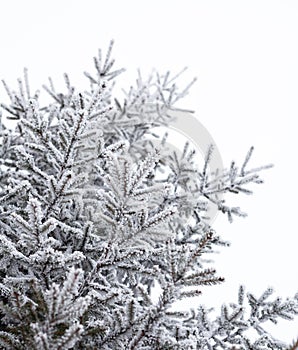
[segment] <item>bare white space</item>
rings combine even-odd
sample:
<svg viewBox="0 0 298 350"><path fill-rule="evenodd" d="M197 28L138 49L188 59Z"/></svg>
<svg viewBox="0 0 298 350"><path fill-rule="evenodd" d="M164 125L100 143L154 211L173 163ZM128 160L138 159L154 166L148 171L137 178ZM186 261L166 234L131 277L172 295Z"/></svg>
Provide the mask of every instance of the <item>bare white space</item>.
<svg viewBox="0 0 298 350"><path fill-rule="evenodd" d="M128 71L119 78L119 84L127 88L135 81L137 67L146 73L154 67L161 71L169 70L176 72L187 65L190 70L179 80L185 85L196 75L198 80L188 97L178 105L183 108L194 109L199 120L209 131L219 148L226 166L232 159L241 162L251 144L255 146L255 153L252 160L252 166L274 163L276 167L263 173L264 185L255 186L255 193L252 197L238 196L233 199L233 205L238 205L249 214L246 219L237 219L231 226L223 216L214 223L217 231L232 243L231 248L224 249L216 258L216 266L219 274L226 277L225 285L205 289L200 302L217 307L223 302L235 299L239 284L245 284L248 290L259 294L268 286L273 286L278 294L284 297L294 295L298 290L297 244L298 240L298 165L298 1L282 0L237 0L131 1L67 0L35 1L31 0L21 1L11 0L0 2L0 77L16 87L16 79L21 76L23 67L28 66L33 89L41 86L50 75L60 87L63 81L62 74L67 71L75 84L87 86L82 72L93 68L92 58L99 47L106 49L111 38L115 39L114 55L117 67L126 67ZM282 322L274 328L273 333L282 340L289 341L298 334L298 319L291 323ZM0 97L4 99L3 88Z"/></svg>

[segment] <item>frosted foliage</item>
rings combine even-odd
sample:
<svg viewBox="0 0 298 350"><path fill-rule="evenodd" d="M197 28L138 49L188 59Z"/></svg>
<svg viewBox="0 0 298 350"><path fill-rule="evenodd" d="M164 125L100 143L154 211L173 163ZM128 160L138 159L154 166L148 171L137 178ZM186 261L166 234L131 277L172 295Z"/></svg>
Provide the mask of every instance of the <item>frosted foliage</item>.
<svg viewBox="0 0 298 350"><path fill-rule="evenodd" d="M195 349L212 350L221 349L238 350L291 349L266 332L266 322L277 323L279 318L291 320L298 312L298 296L284 300L274 297L270 288L257 298L240 286L238 300L215 312L200 304L198 297L191 303L193 308L177 312L172 306L177 300L189 300L200 295L202 287L223 283L223 277L218 276L209 258L217 245L229 245L213 230L207 216L208 207L213 205L231 221L236 216L246 216L238 207L232 207L218 194L251 194L253 186L262 182L259 172L267 167L249 168L253 147L239 166L232 162L230 167L210 174L208 165L212 156L212 146L200 168L195 165L195 153L187 143L181 155L166 148L166 137L153 134L153 128L171 124L171 112L176 110L176 102L186 95L193 81L181 90L176 86L179 75L153 73L147 80L139 73L136 84L127 91L123 101L113 95L114 80L123 70L114 68L111 43L105 56L100 50L94 61L95 73L84 72L90 84L88 91L80 91L72 85L68 74L64 75L65 91L57 91L51 79L42 87L48 95L49 104L40 106L39 91L33 93L29 88L27 69L15 92L3 83L10 102L2 105L0 168L0 349L39 350L78 349L144 349ZM156 289L160 291L157 299L153 294ZM152 136L157 140L153 145Z"/></svg>

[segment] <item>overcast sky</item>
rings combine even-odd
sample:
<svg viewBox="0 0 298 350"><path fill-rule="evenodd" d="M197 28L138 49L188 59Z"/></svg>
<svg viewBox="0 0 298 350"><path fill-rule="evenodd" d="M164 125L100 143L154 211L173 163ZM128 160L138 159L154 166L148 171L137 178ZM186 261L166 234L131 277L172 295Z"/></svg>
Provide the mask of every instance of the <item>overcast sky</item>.
<svg viewBox="0 0 298 350"><path fill-rule="evenodd" d="M227 166L232 159L241 162L251 144L255 146L253 166L274 162L275 167L263 173L265 185L255 187L255 196L235 198L235 203L248 213L247 219L238 219L231 226L224 217L216 220L215 227L220 234L232 242L232 247L224 250L216 259L218 273L226 277L225 285L209 288L202 297L203 302L212 306L236 298L238 285L245 284L250 291L260 293L268 286L273 286L279 295L290 296L298 292L297 239L297 200L298 196L297 173L298 130L297 126L298 106L298 1L277 0L163 1L77 1L73 0L53 1L1 1L0 10L0 76L12 86L21 74L24 66L28 67L33 89L45 83L49 74L60 86L63 72L68 72L75 83L84 86L83 70L92 70L92 59L99 47L106 48L111 38L115 39L114 55L120 67L126 67L127 71L118 81L126 88L135 80L137 67L146 72L155 67L162 72L168 69L175 72L188 65L189 71L180 79L182 86L196 76L198 80L190 94L179 106L196 110L196 115L212 136L221 152L222 158ZM290 341L298 332L298 321L291 323L281 323L273 333L282 339Z"/></svg>

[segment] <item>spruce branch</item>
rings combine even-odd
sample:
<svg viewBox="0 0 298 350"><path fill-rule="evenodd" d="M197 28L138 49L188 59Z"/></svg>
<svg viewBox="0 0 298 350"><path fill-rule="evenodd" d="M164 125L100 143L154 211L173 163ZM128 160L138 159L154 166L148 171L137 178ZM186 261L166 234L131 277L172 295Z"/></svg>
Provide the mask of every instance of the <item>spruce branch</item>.
<svg viewBox="0 0 298 350"><path fill-rule="evenodd" d="M159 136L153 128L169 125L173 118L171 111L181 111L175 104L185 96L196 79L180 90L178 80L185 69L175 75L152 72L147 79L139 71L135 84L126 91L123 100L113 94L114 80L124 70L115 68L112 54L113 40L104 58L101 49L93 60L96 73L85 73L91 87L83 93L74 87L68 74L63 75L65 86L62 92L57 89L51 78L43 87L51 101L42 106L39 100L39 92L32 94L26 68L23 79L18 79L16 92L3 82L9 102L1 105L0 128L0 347L4 349L84 349L119 350L188 349L217 350L221 349L284 350L289 346L277 340L265 330L266 321L276 323L281 319L292 320L297 314L297 296L284 300L274 297L270 288L258 297L239 286L238 301L224 305L216 316L212 310L201 305L199 297L206 287L224 282L207 259L207 254L215 253L215 246L229 246L212 228L207 216L210 206L227 215L230 221L236 216L246 216L239 207L233 207L218 197L223 194L252 194L251 185L263 183L259 172L271 166L248 168L254 151L251 147L240 166L234 161L226 170L210 172L209 167L213 154L211 145L200 168L195 163L196 153L187 142L181 154L167 150L167 134ZM191 299L193 309L180 311L175 310L176 301ZM15 126L6 121L10 119L15 120ZM256 333L255 338L250 337L250 330Z"/></svg>

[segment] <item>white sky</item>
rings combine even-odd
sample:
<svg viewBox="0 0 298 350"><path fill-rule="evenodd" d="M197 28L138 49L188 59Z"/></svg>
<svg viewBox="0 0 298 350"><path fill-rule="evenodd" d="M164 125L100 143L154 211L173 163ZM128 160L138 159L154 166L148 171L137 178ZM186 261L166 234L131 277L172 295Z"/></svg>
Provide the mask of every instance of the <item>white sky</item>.
<svg viewBox="0 0 298 350"><path fill-rule="evenodd" d="M115 38L115 56L119 67L126 67L127 71L118 82L128 88L135 78L137 68L147 71L154 67L161 71L168 70L175 72L187 65L190 69L180 81L185 84L195 75L198 79L190 94L180 106L196 110L199 120L209 131L219 148L226 165L233 159L241 161L251 145L255 146L254 166L273 162L276 167L264 173L265 185L255 187L255 196L237 198L234 204L241 206L250 215L245 219L238 219L232 226L223 218L216 221L215 228L232 243L232 247L224 250L217 260L217 272L226 277L226 283L219 287L210 287L200 299L211 306L236 298L238 285L244 283L250 291L261 292L268 286L273 286L279 295L289 296L298 291L297 244L297 160L298 141L296 121L298 113L298 1L279 0L171 1L80 1L72 0L56 1L11 0L0 2L0 76L12 86L21 74L24 66L28 66L33 88L38 88L50 75L61 84L63 72L68 72L76 84L83 84L82 71L92 69L92 59L99 47L106 48L110 39ZM283 323L276 327L274 334L284 340L291 341L298 333L297 318L293 323Z"/></svg>

